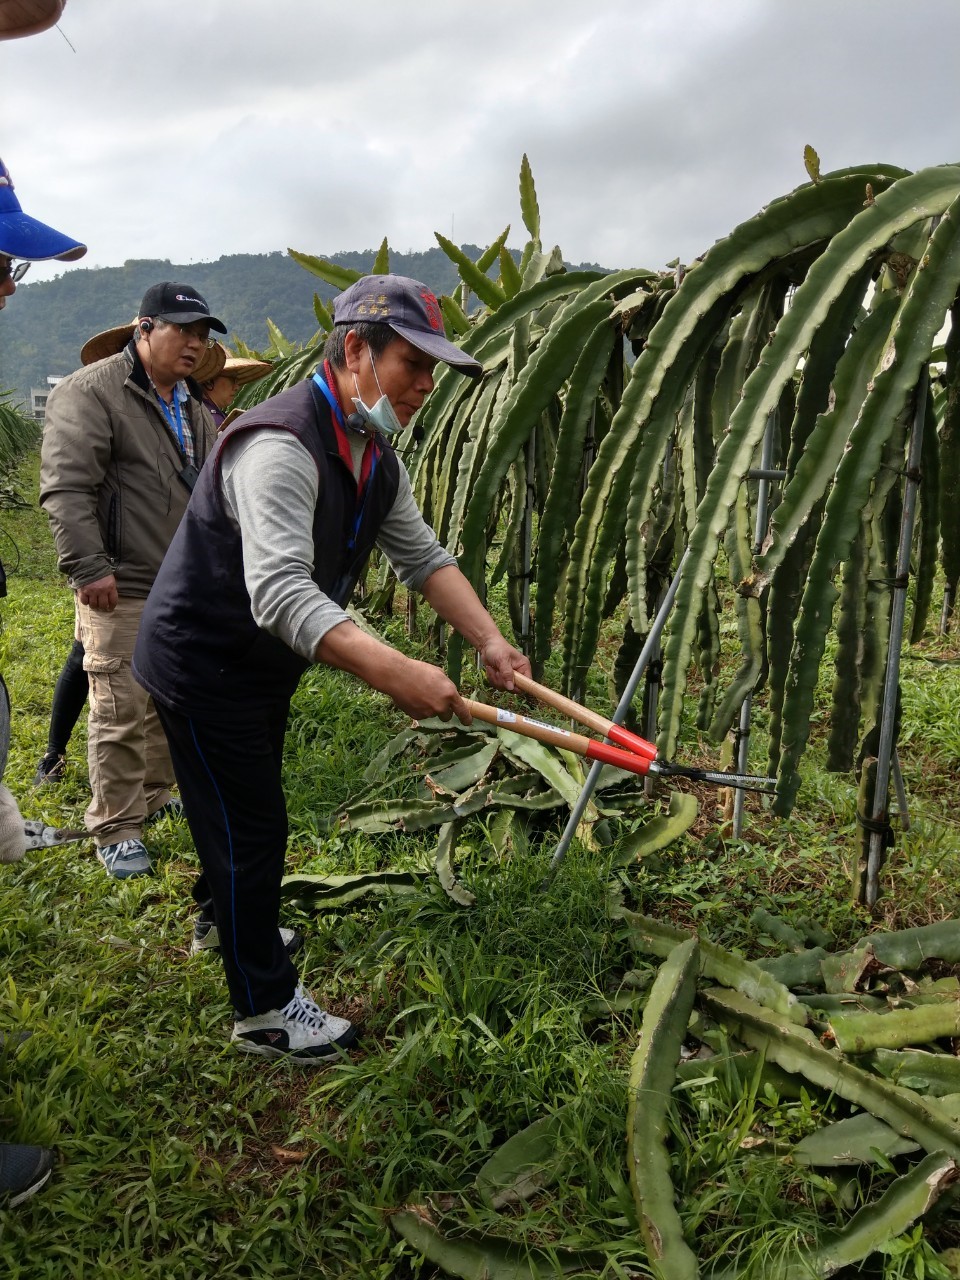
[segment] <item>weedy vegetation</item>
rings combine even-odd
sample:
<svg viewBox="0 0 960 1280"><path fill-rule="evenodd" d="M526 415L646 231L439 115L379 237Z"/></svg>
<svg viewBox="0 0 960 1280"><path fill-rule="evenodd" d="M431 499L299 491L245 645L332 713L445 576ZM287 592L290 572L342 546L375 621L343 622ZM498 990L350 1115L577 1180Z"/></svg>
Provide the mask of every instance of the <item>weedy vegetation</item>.
<svg viewBox="0 0 960 1280"><path fill-rule="evenodd" d="M449 899L433 874L437 832L369 834L329 828L328 817L362 788L365 765L404 726L385 701L337 673L311 671L298 694L287 740L291 872L346 876L392 869L420 873L406 889L319 913L291 905L287 919L305 932L305 979L329 1006L364 1022L364 1046L351 1060L314 1074L243 1059L227 1046L231 1015L217 958L189 956L190 887L198 868L187 830L167 820L153 835L157 876L120 885L107 880L87 843L32 854L0 875L0 1023L4 1030L0 1137L56 1145L61 1160L51 1186L17 1211L0 1212L0 1258L9 1277L171 1278L335 1275L365 1277L452 1274L654 1276L630 1183L627 1141L630 1066L659 960L638 951L608 902L611 885L632 908L757 959L781 947L751 919L759 906L785 921L816 920L840 948L873 931L957 915L960 827L951 806L953 751L945 711L960 698L955 653L940 639L913 649L904 684L904 761L913 823L888 861L881 919L851 903L846 859L855 843L853 787L812 763L798 810L779 820L752 798L746 839L726 842L713 796L701 793L699 822L679 841L640 862L618 867L620 849L657 805L624 822L612 845L575 843L548 893L540 886L559 828L555 811L495 847L484 814L461 830L456 874L476 899L467 909ZM705 1271L777 1275L903 1174L904 1156L884 1157L865 1174L800 1165L787 1153L799 1140L850 1109L834 1095L718 1041L712 1067L693 1058L670 1091L663 1136L680 1228ZM70 639L72 611L35 498L36 460L29 457L14 485L31 503L3 511L2 524L20 559L4 608L3 667L15 707L8 779L28 815L76 826L87 800L81 724L61 788L32 792L32 770L43 747L52 685ZM953 1275L935 1257L960 1244L949 1209L887 1242L862 1274L887 1277ZM392 641L417 646L392 622ZM19 1027L34 1032L21 1046L11 1036Z"/></svg>

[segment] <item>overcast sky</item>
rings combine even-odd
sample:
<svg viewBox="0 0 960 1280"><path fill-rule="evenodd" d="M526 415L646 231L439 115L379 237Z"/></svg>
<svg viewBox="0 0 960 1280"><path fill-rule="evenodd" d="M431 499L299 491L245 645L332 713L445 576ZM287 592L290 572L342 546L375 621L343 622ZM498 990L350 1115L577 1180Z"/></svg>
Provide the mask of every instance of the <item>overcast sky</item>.
<svg viewBox="0 0 960 1280"><path fill-rule="evenodd" d="M436 229L460 242L487 244L510 222L512 247L524 243L516 180L526 151L535 175L545 244L559 244L567 260L657 268L675 256L688 261L770 200L804 181L803 146L813 144L825 170L880 160L911 168L960 160L960 4L955 0L372 0L333 4L320 0L69 0L59 27L31 38L0 42L0 147L25 210L90 245L78 267L121 264L127 258L214 259L223 254L294 249L317 254L375 247L385 235L397 251L431 247ZM31 279L48 278L65 267L33 267Z"/></svg>

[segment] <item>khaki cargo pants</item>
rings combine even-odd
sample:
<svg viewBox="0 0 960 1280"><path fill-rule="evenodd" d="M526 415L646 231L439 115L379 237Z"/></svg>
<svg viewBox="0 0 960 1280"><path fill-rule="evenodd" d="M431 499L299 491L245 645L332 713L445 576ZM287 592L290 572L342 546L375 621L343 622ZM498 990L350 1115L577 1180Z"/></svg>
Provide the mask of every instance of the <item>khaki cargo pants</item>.
<svg viewBox="0 0 960 1280"><path fill-rule="evenodd" d="M144 820L170 800L175 778L166 739L151 698L132 676L131 661L145 599L122 596L113 611L97 610L76 602L76 635L85 648L84 664L89 680L88 763L92 799L85 816L86 826L100 846L141 837Z"/></svg>

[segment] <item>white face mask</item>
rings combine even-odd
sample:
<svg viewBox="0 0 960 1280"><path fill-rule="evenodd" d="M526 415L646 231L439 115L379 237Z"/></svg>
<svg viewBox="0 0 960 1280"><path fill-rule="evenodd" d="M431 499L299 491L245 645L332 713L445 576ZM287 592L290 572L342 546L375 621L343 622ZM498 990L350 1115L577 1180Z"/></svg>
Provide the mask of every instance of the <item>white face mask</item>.
<svg viewBox="0 0 960 1280"><path fill-rule="evenodd" d="M352 398L357 414L372 428L389 437L402 431L403 427L390 401L382 391L372 355L371 364L380 397L372 407L367 406L360 396L358 382L355 374L356 396Z"/></svg>

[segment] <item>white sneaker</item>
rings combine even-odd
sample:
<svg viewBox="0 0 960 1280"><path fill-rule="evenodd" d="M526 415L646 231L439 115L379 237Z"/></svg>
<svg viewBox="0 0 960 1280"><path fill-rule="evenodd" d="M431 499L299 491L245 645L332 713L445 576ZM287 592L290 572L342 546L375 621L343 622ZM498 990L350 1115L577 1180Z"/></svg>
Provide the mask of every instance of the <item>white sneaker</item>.
<svg viewBox="0 0 960 1280"><path fill-rule="evenodd" d="M283 1008L235 1021L231 1039L242 1050L270 1058L284 1058L309 1064L320 1064L336 1060L341 1051L352 1045L358 1036L356 1030L348 1020L332 1016L323 1010L298 986L292 999Z"/></svg>

